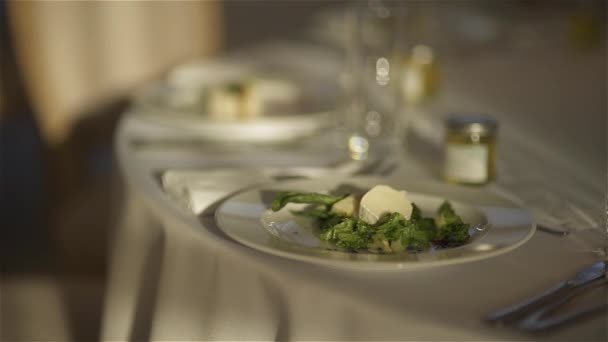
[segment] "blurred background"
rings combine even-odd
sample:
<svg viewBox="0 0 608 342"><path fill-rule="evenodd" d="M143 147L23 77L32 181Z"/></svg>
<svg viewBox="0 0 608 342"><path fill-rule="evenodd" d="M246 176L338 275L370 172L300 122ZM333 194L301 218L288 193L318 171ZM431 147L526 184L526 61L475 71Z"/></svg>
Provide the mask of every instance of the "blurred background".
<svg viewBox="0 0 608 342"><path fill-rule="evenodd" d="M116 211L120 207L122 186L113 154L113 134L121 114L129 106L129 96L138 86L163 76L171 67L187 61L221 56L273 39L308 41L336 49L341 49L341 23L328 20L345 9L348 3L338 1L112 2L108 1L50 2L1 1L0 8L0 223L2 229L2 301L0 305L2 340L37 338L43 340L98 340L105 281L107 253ZM429 1L415 5L408 19L407 44L431 46L440 58L467 60L470 55L513 53L524 59L530 54L545 54L548 58L562 49L583 55L591 51L605 55L606 6L604 1L521 1L500 2L468 1ZM606 60L598 59L590 68L597 72L588 87L606 89ZM588 141L584 148L605 149L605 138ZM15 335L13 331L23 331L36 326L36 335ZM605 127L594 127L599 130L593 137L601 137Z"/></svg>
<svg viewBox="0 0 608 342"><path fill-rule="evenodd" d="M2 229L2 284L1 321L2 340L27 339L33 336L43 340L61 340L66 336L81 341L98 339L101 314L110 228L115 218L113 208L120 205L121 191L112 149L113 134L118 118L127 105L129 92L146 81L159 77L172 66L184 61L215 56L274 37L286 38L298 34L316 12L336 3L307 1L273 2L254 2L244 1L210 2L132 2L96 1L74 2L2 2L0 6L0 175L0 225ZM17 331L29 331L35 335L11 335L10 325Z"/></svg>

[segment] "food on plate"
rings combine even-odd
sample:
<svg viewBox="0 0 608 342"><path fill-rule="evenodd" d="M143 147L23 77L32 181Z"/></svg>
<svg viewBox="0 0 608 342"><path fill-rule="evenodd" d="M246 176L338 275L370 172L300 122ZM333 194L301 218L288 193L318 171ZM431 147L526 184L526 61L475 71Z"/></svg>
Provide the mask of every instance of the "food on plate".
<svg viewBox="0 0 608 342"><path fill-rule="evenodd" d="M405 251L420 251L433 247L437 248L454 247L465 244L469 238L469 225L458 216L449 202L445 200L438 209L436 218L424 217L419 207L408 199L406 191L398 191L386 185L377 185L361 196L355 194L339 195L299 192L281 192L276 196L271 205L272 211L279 211L290 203L311 204L306 209L291 212L295 214L311 218L317 221L320 231L319 238L339 248L353 252L366 251L377 253L391 253Z"/></svg>
<svg viewBox="0 0 608 342"><path fill-rule="evenodd" d="M330 213L339 215L348 216L354 216L359 211L360 197L353 195L349 195L335 203L331 206Z"/></svg>
<svg viewBox="0 0 608 342"><path fill-rule="evenodd" d="M211 118L216 120L229 121L252 119L258 117L275 113L282 114L293 112L301 96L299 88L294 84L285 80L266 78L254 77L217 85L209 88L207 92L207 110Z"/></svg>
<svg viewBox="0 0 608 342"><path fill-rule="evenodd" d="M244 99L246 98L246 86L242 83L232 83L213 87L207 92L207 104L210 117L217 120L232 121L238 120L243 114Z"/></svg>
<svg viewBox="0 0 608 342"><path fill-rule="evenodd" d="M410 219L412 208L412 204L407 198L405 191L398 191L386 185L378 185L373 188L364 195L360 203L359 218L370 224L374 224L378 222L379 219L387 214L394 213L399 213L406 219Z"/></svg>

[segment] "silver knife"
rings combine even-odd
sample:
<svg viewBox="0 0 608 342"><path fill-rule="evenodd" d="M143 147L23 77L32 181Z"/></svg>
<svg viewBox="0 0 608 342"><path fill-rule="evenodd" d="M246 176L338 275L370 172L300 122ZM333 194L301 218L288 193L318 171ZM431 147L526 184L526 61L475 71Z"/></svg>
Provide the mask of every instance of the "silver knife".
<svg viewBox="0 0 608 342"><path fill-rule="evenodd" d="M548 302L550 299L555 298L559 295L603 277L606 271L606 265L604 261L599 261L579 272L572 278L559 283L551 287L540 294L524 301L499 310L490 314L485 318L489 322L506 322L522 316L530 310L538 307L542 304Z"/></svg>

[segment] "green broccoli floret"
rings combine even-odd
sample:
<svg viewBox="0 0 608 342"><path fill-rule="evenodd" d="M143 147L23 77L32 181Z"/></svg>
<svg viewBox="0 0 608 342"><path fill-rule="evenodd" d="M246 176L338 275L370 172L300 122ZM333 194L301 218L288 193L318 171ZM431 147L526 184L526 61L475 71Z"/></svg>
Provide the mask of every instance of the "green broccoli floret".
<svg viewBox="0 0 608 342"><path fill-rule="evenodd" d="M469 234L468 232L470 225L463 222L460 216L456 215L454 210L449 202L445 201L440 207L438 211L437 228L437 232L434 241L436 244L442 247L455 247L464 244L469 238Z"/></svg>
<svg viewBox="0 0 608 342"><path fill-rule="evenodd" d="M438 211L437 226L443 226L451 223L458 222L462 222L460 217L456 213L451 205L448 201L444 201L439 208Z"/></svg>
<svg viewBox="0 0 608 342"><path fill-rule="evenodd" d="M461 222L456 222L439 227L438 233L435 239L436 244L442 247L453 247L461 245L465 243L469 238L469 225Z"/></svg>
<svg viewBox="0 0 608 342"><path fill-rule="evenodd" d="M377 234L382 234L387 239L391 241L399 239L399 231L405 226L406 220L402 214L396 212L385 215L376 223L374 227Z"/></svg>
<svg viewBox="0 0 608 342"><path fill-rule="evenodd" d="M363 226L359 224L358 220L354 218L342 217L338 223L325 229L320 235L320 239L334 243L337 247L357 250L366 247L369 239L368 235Z"/></svg>
<svg viewBox="0 0 608 342"><path fill-rule="evenodd" d="M386 215L376 224L376 240L380 240L384 239L390 242L395 241L399 241L401 246L421 250L429 247L435 235L436 228L433 219L422 217L419 209L414 206L410 220L405 219L400 213L394 213Z"/></svg>
<svg viewBox="0 0 608 342"><path fill-rule="evenodd" d="M415 221L416 221L422 218L422 214L420 209L416 204L412 203L412 211L410 216L410 220Z"/></svg>
<svg viewBox="0 0 608 342"><path fill-rule="evenodd" d="M429 240L434 240L437 232L437 227L434 219L422 216L421 210L414 204L412 204L412 213L410 217L410 221L414 223L417 227L417 229L426 233Z"/></svg>
<svg viewBox="0 0 608 342"><path fill-rule="evenodd" d="M421 229L415 222L409 222L398 231L401 244L404 246L418 250L427 249L431 244L431 239L428 232Z"/></svg>

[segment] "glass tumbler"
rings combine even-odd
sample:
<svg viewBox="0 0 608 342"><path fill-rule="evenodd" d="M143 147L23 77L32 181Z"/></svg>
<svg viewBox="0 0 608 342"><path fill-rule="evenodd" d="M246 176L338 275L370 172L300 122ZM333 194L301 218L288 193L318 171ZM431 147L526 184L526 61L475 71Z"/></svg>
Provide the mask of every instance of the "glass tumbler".
<svg viewBox="0 0 608 342"><path fill-rule="evenodd" d="M368 158L371 154L382 156L403 151L403 123L401 81L402 59L400 53L401 49L404 17L405 10L401 2L363 1L357 2L353 10L350 27L351 40L347 50L347 56L351 77L351 85L348 91L344 117L348 132L348 149L352 159L361 160Z"/></svg>

